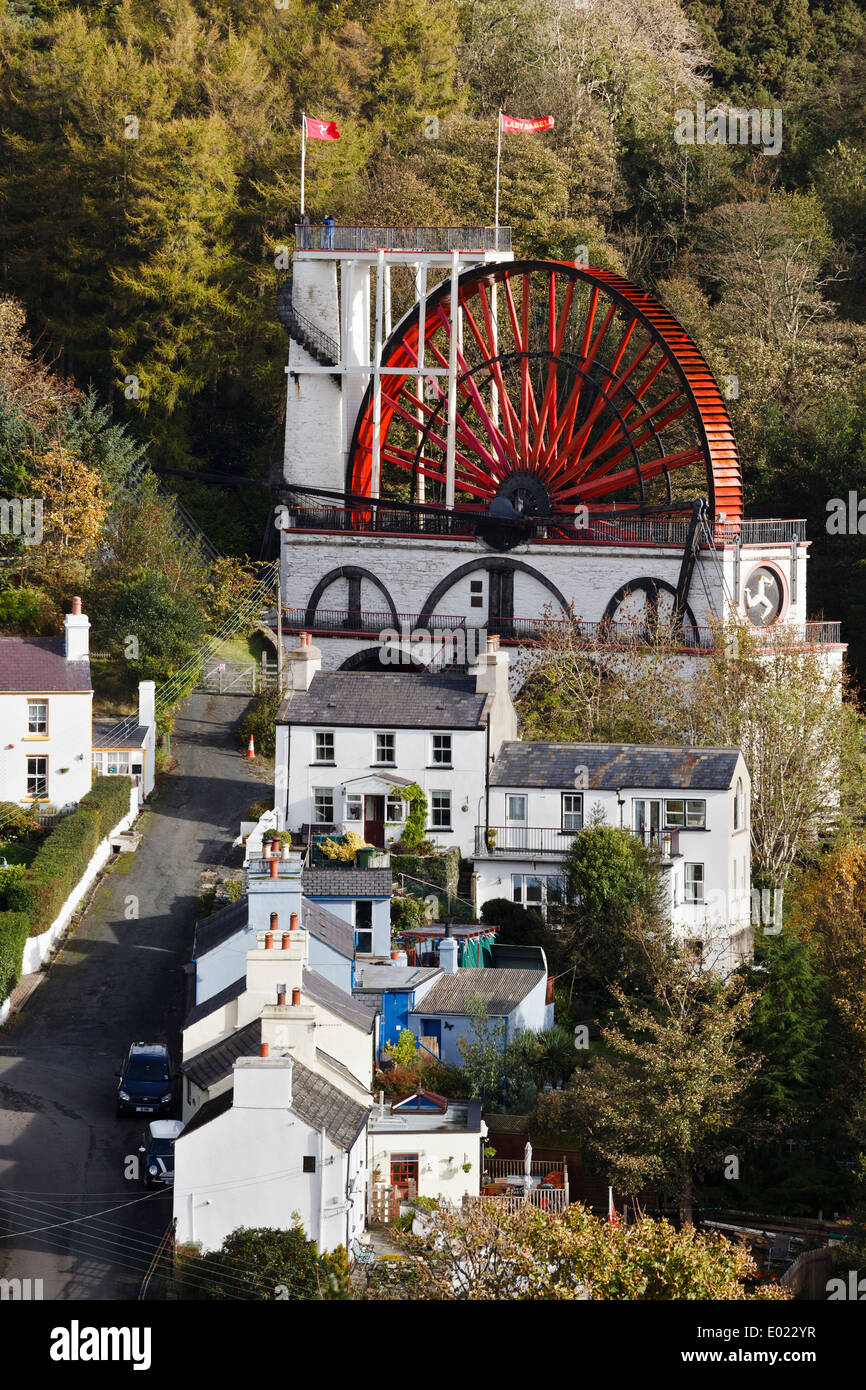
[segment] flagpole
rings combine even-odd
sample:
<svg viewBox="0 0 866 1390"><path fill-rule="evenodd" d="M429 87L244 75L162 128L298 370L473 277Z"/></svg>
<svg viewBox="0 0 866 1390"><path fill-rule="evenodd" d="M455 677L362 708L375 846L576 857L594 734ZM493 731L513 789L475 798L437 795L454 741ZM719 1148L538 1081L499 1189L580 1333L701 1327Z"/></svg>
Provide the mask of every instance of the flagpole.
<svg viewBox="0 0 866 1390"><path fill-rule="evenodd" d="M500 173L501 159L502 109L500 108L498 114L498 130L497 153L496 178L495 211L495 249L498 250L499 217L500 197Z"/></svg>
<svg viewBox="0 0 866 1390"><path fill-rule="evenodd" d="M302 140L301 163L300 188L300 214L302 218L305 211L305 158L306 136L306 125L305 112L302 112Z"/></svg>

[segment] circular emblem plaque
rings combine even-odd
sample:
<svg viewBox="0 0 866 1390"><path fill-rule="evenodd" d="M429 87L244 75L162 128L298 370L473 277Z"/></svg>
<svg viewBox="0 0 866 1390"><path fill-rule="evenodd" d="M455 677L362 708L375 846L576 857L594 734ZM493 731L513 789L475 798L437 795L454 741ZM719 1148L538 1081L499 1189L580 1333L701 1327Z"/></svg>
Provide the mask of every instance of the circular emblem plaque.
<svg viewBox="0 0 866 1390"><path fill-rule="evenodd" d="M783 582L780 575L766 564L755 568L748 577L744 585L743 596L744 609L749 622L756 627L765 627L774 624L779 617L784 601Z"/></svg>

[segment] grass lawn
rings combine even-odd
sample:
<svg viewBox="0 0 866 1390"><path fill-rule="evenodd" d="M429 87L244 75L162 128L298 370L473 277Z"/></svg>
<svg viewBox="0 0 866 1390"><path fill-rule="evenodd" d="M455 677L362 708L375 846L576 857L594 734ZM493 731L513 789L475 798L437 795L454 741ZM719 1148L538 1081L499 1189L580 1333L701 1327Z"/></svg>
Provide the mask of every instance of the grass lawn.
<svg viewBox="0 0 866 1390"><path fill-rule="evenodd" d="M253 662L260 663L262 651L266 644L260 634L255 633L248 637L240 635L223 641L216 650L215 655L228 662L240 665L247 665ZM268 646L269 655L273 655L272 649Z"/></svg>

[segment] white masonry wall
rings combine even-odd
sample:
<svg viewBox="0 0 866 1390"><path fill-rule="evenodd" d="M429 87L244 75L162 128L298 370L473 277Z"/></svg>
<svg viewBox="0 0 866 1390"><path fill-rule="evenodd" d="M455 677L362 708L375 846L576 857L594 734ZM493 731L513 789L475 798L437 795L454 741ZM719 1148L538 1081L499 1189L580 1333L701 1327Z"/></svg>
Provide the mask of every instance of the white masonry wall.
<svg viewBox="0 0 866 1390"><path fill-rule="evenodd" d="M70 693L43 693L35 690L26 694L0 693L0 800L27 804L27 756L46 756L48 760L48 779L46 796L40 799L62 808L72 803L77 804L92 786L92 692ZM48 732L45 737L28 735L27 705L30 699L46 700L48 704Z"/></svg>

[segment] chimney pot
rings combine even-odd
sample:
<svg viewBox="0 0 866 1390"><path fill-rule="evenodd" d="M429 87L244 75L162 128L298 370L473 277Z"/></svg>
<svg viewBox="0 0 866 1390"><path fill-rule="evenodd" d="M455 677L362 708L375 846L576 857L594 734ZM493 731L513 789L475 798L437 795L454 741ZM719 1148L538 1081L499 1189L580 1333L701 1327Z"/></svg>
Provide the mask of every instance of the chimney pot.
<svg viewBox="0 0 866 1390"><path fill-rule="evenodd" d="M265 1058L269 1057L269 1046L268 1042L261 1042L260 1044L259 1053L260 1057Z"/></svg>
<svg viewBox="0 0 866 1390"><path fill-rule="evenodd" d="M270 930L275 933L278 931L278 913L274 911L270 913Z"/></svg>
<svg viewBox="0 0 866 1390"><path fill-rule="evenodd" d="M274 938L272 933L268 932L265 936L265 949L269 950L273 949Z"/></svg>
<svg viewBox="0 0 866 1390"><path fill-rule="evenodd" d="M298 930L298 912L292 912L290 916L290 930L294 931Z"/></svg>
<svg viewBox="0 0 866 1390"><path fill-rule="evenodd" d="M295 986L292 990L292 1006L297 1007L301 1005L301 989Z"/></svg>
<svg viewBox="0 0 866 1390"><path fill-rule="evenodd" d="M72 613L75 615L80 615L82 611L82 599L78 596L74 596L72 600Z"/></svg>
<svg viewBox="0 0 866 1390"><path fill-rule="evenodd" d="M279 860L275 855L269 859L269 872L271 878L278 878L278 872Z"/></svg>
<svg viewBox="0 0 866 1390"><path fill-rule="evenodd" d="M281 949L286 950L290 948L291 940L290 933L283 931L281 941Z"/></svg>
<svg viewBox="0 0 866 1390"><path fill-rule="evenodd" d="M277 1005L282 1006L286 1004L286 991L279 991L277 994Z"/></svg>

